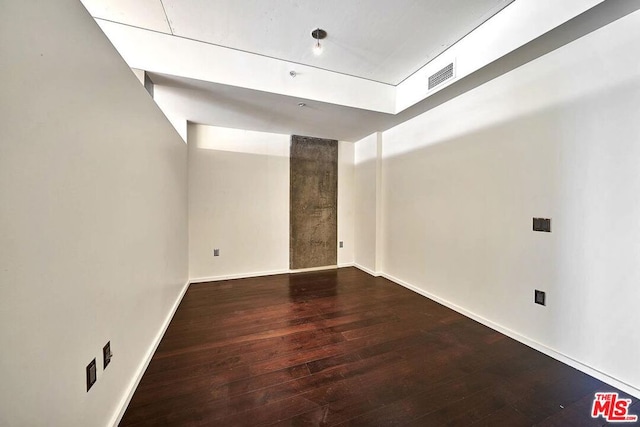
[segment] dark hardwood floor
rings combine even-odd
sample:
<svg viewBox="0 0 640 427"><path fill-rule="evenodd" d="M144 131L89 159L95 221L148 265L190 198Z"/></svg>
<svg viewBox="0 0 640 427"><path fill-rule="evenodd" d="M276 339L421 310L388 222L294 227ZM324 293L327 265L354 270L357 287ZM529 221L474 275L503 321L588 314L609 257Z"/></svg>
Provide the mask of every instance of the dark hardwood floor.
<svg viewBox="0 0 640 427"><path fill-rule="evenodd" d="M383 278L375 278L355 268L332 271L275 276L190 285L129 406L120 425L232 426L399 425L426 426L452 425L497 426L586 426L606 424L602 418L591 419L590 411L595 392L618 390ZM630 413L640 415L640 406L634 397Z"/></svg>

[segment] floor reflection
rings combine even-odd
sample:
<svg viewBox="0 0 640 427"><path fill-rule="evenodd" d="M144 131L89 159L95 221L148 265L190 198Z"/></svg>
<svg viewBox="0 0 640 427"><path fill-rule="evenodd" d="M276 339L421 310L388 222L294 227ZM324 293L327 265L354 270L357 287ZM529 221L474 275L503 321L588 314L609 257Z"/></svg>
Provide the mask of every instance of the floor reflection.
<svg viewBox="0 0 640 427"><path fill-rule="evenodd" d="M312 299L336 296L338 292L338 269L333 270L325 270L317 272L309 272L293 274L289 275L288 281L289 297L292 302L304 302Z"/></svg>

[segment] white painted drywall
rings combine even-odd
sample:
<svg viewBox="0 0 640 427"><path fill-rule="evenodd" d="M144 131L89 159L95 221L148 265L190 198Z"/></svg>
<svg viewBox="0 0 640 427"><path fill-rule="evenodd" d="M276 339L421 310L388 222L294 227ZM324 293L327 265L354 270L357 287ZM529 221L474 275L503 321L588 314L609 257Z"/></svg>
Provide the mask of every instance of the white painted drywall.
<svg viewBox="0 0 640 427"><path fill-rule="evenodd" d="M597 372L628 391L640 396L640 335L636 332L640 321L640 262L640 92L640 12L636 12L384 133L383 194L385 273L571 359ZM552 217L552 234L532 232L532 217ZM533 304L535 288L547 291L547 307ZM359 187L358 144L356 148L356 194ZM356 245L356 261L361 256Z"/></svg>
<svg viewBox="0 0 640 427"><path fill-rule="evenodd" d="M192 280L227 277L235 277L288 271L289 265L289 152L290 136L286 135L189 124L188 138L189 154L189 236L190 276ZM220 249L220 257L213 257L213 249Z"/></svg>
<svg viewBox="0 0 640 427"><path fill-rule="evenodd" d="M338 166L338 241L343 241L343 248L338 247L338 266L345 266L352 265L354 261L355 246L354 233L354 221L355 217L354 202L354 161L355 145L350 142L339 141Z"/></svg>
<svg viewBox="0 0 640 427"><path fill-rule="evenodd" d="M0 2L0 14L6 21L0 28L0 121L0 341L3 345L0 360L0 426L105 426L114 421L187 280L187 148L79 1L51 2ZM85 382L85 367L94 357L98 364L98 381L88 393ZM103 373L101 350L109 339L115 358Z"/></svg>
<svg viewBox="0 0 640 427"><path fill-rule="evenodd" d="M378 188L377 183L378 155L378 148L377 144L378 134L375 133L355 143L355 151L354 162L355 166L354 189L354 198L355 220L354 224L355 250L354 262L359 267L373 274L377 271L376 262L376 238L377 234L376 221Z"/></svg>

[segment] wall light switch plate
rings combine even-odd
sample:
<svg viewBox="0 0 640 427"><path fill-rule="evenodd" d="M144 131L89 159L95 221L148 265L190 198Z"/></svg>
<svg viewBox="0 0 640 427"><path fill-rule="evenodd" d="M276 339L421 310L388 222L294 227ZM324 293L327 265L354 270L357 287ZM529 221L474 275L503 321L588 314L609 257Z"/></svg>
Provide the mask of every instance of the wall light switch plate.
<svg viewBox="0 0 640 427"><path fill-rule="evenodd" d="M343 241L340 241L339 244L339 248L343 248Z"/></svg>
<svg viewBox="0 0 640 427"><path fill-rule="evenodd" d="M537 304L539 304L545 306L546 304L546 293L544 292L539 290L535 290L534 302Z"/></svg>
<svg viewBox="0 0 640 427"><path fill-rule="evenodd" d="M220 249L214 249L214 254L212 255L216 256L220 256Z"/></svg>

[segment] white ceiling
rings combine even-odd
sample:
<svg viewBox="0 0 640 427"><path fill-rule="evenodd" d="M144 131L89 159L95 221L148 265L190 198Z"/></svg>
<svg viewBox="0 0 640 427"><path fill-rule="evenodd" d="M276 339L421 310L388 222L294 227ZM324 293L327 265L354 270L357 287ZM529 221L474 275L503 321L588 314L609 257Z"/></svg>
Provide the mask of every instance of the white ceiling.
<svg viewBox="0 0 640 427"><path fill-rule="evenodd" d="M292 62L394 85L398 84L514 0L503 0L272 0L81 0L95 18L119 23ZM326 30L329 36L323 41L324 51L318 58L312 54L313 40L310 33L316 26Z"/></svg>
<svg viewBox="0 0 640 427"><path fill-rule="evenodd" d="M156 87L156 101L168 116L171 112L173 120L258 131L315 136L355 142L373 132L388 129L462 94L639 8L640 2L617 2L598 0L427 0L317 0L152 0L81 0L130 67L147 70ZM440 67L439 62L456 60L456 75L451 84L425 94L426 78ZM317 58L311 54L312 40L309 32L319 25L329 33L323 55ZM433 61L428 62L467 33L471 34ZM396 104L400 95L411 98L408 103ZM290 70L302 71L296 78L289 77ZM473 30L492 15L493 19ZM362 78L386 82L377 84ZM370 97L382 103L373 105Z"/></svg>

